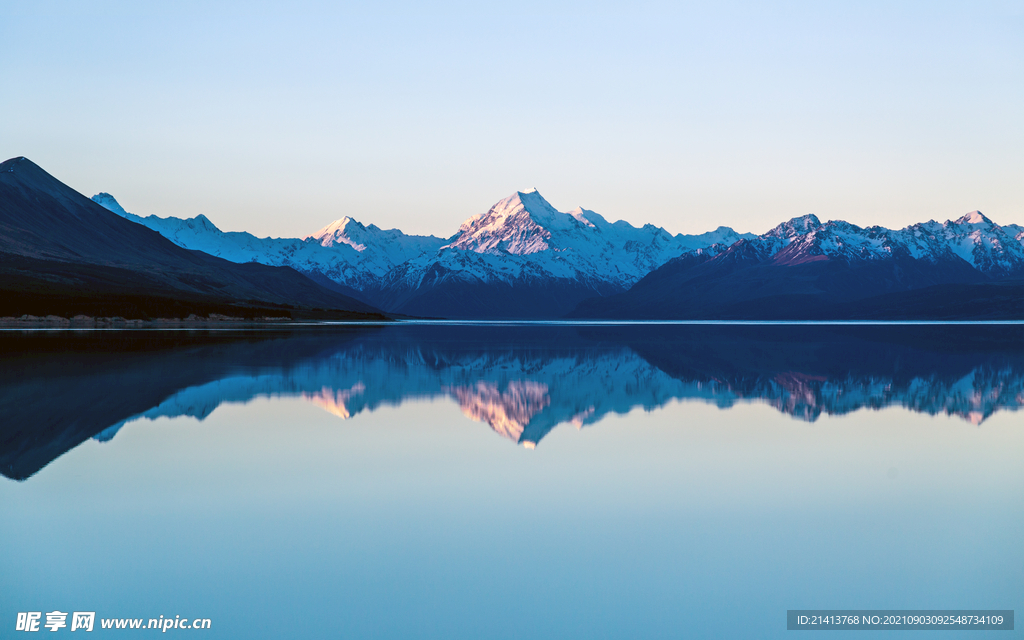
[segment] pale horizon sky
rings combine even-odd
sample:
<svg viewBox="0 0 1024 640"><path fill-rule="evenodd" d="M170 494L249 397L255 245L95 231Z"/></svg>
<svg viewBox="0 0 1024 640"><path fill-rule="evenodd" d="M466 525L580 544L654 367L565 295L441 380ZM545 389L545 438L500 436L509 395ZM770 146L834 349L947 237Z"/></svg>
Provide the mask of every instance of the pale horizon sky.
<svg viewBox="0 0 1024 640"><path fill-rule="evenodd" d="M700 233L723 225L758 233L799 214L897 228L928 219L944 221L978 209L997 222L1024 224L1024 2L664 3L519 3L512 5L373 3L39 2L0 6L0 159L24 155L87 196L106 190L133 214L187 217L204 214L224 230L247 230L259 236L304 236L343 216L410 233L450 236L462 222L515 191L536 188L561 212L582 206L613 220L655 224L675 233Z"/></svg>

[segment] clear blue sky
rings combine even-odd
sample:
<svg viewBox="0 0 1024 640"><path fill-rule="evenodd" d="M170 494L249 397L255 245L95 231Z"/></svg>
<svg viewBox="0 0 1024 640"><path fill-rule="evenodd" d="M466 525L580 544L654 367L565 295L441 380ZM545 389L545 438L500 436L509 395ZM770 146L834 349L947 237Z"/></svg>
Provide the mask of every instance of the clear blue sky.
<svg viewBox="0 0 1024 640"><path fill-rule="evenodd" d="M222 228L278 236L304 235L343 215L412 232L450 236L462 221L514 191L535 187L560 211L583 205L608 217L693 234L722 224L760 233L783 219L812 212L823 218L897 227L929 218L944 220L978 208L997 221L1024 223L1024 2L530 3L223 3L55 2L0 3L0 156L26 155L86 195L108 190L134 213L183 216L205 214Z"/></svg>

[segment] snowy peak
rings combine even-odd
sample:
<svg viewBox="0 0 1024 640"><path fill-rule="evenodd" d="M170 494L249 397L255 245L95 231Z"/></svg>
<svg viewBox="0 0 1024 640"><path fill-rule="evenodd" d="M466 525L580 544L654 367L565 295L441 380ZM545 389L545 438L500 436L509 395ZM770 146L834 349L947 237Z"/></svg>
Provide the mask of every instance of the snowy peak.
<svg viewBox="0 0 1024 640"><path fill-rule="evenodd" d="M90 198L94 201L110 211L122 217L128 217L128 213L117 201L110 193L102 192Z"/></svg>
<svg viewBox="0 0 1024 640"><path fill-rule="evenodd" d="M752 240L749 247L737 243L721 257L722 261L735 258L741 253L749 260L773 260L778 264L794 265L813 261L840 258L849 262L887 260L897 257L923 260L932 264L945 263L953 267L962 260L981 272L999 277L1024 272L1024 245L1015 232L1016 227L1010 224L1005 230L976 210L956 220L940 224L933 221L915 224L900 230L893 230L878 226L864 228L839 220L822 223L813 215L795 218Z"/></svg>
<svg viewBox="0 0 1024 640"><path fill-rule="evenodd" d="M461 227L458 235L448 247L481 253L527 255L550 249L551 230L566 228L580 222L571 216L557 211L535 190L518 191L495 204L487 213L470 218Z"/></svg>
<svg viewBox="0 0 1024 640"><path fill-rule="evenodd" d="M186 220L190 227L205 231L216 232L220 232L219 228L203 214L199 214L193 218Z"/></svg>
<svg viewBox="0 0 1024 640"><path fill-rule="evenodd" d="M206 232L221 233L218 227L204 215L200 214L192 218L184 219L171 218L163 219L154 216L150 216L146 218L127 212L110 193L101 192L90 199L108 210L124 218L154 229L175 242L175 238L171 237L161 229L156 227L164 223L170 223L180 228L186 228L201 233ZM186 248L192 248L179 243L175 243Z"/></svg>
<svg viewBox="0 0 1024 640"><path fill-rule="evenodd" d="M579 207L567 213L559 212L535 190L517 192L495 204L487 213L472 217L463 224L455 238L447 248L497 255L531 256L545 252L571 252L575 260L583 256L591 256L607 266L613 254L624 252L630 256L616 256L631 261L640 253L668 252L668 256L642 257L641 262L653 260L659 264L689 249L712 244L720 238L705 243L696 237L678 236L674 238L662 228L647 224L639 229L624 221L610 223L596 212Z"/></svg>
<svg viewBox="0 0 1024 640"><path fill-rule="evenodd" d="M821 227L821 223L815 214L809 214L807 215L793 218L786 222L779 225L765 234L765 236L784 238L791 238L811 232Z"/></svg>
<svg viewBox="0 0 1024 640"><path fill-rule="evenodd" d="M332 247L338 244L346 244L361 252L366 249L365 238L367 228L357 221L346 216L331 223L303 239L307 240L314 239L323 247Z"/></svg>
<svg viewBox="0 0 1024 640"><path fill-rule="evenodd" d="M677 235L676 238L683 240L688 248L694 248L698 249L715 245L724 245L726 248L741 240L751 240L757 237L755 234L747 233L738 233L730 227L723 226L719 226L716 230L690 236Z"/></svg>
<svg viewBox="0 0 1024 640"><path fill-rule="evenodd" d="M444 243L443 239L432 236L421 236L407 235L397 229L383 230L373 224L365 225L350 217L346 216L324 227L303 240L328 248L337 248L345 244L361 254L361 259L369 263L377 263L381 268L389 269L408 260L427 254L433 254Z"/></svg>
<svg viewBox="0 0 1024 640"><path fill-rule="evenodd" d="M560 213L535 189L524 191L519 191L500 201L491 208L485 216L493 220L499 220L512 219L525 214L539 224L552 223L560 216L566 215Z"/></svg>
<svg viewBox="0 0 1024 640"><path fill-rule="evenodd" d="M942 224L932 221L911 225L893 235L907 247L914 258L924 257L932 262L947 255L959 257L980 271L998 276L1024 273L1024 236L1017 225L1007 225L1003 227L991 221L978 210L964 215L954 221L948 221Z"/></svg>
<svg viewBox="0 0 1024 640"><path fill-rule="evenodd" d="M567 213L559 212L535 190L515 192L497 203L486 212L468 219L453 238L436 256L411 262L407 267L397 271L385 287L423 290L445 286L449 283L505 283L515 287L540 285L546 287L558 283L602 295L627 289L653 270L682 254L718 243L731 243L742 238L754 238L752 234L741 235L726 227L698 236L671 235L663 228L650 224L638 228L623 220L612 223L595 212L579 207Z"/></svg>
<svg viewBox="0 0 1024 640"><path fill-rule="evenodd" d="M593 228L601 228L605 227L609 224L604 217L593 211L585 209L582 207L578 207L567 214L587 226Z"/></svg>
<svg viewBox="0 0 1024 640"><path fill-rule="evenodd" d="M985 216L979 211L973 211L963 216L955 221L955 224L986 224L991 225L992 221Z"/></svg>

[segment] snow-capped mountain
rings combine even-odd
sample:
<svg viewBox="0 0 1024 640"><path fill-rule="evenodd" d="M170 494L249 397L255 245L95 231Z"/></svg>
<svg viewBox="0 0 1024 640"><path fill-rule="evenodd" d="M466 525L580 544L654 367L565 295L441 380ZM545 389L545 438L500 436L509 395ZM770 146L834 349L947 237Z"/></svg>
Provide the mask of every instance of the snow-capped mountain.
<svg viewBox="0 0 1024 640"><path fill-rule="evenodd" d="M111 212L65 184L24 156L0 162L0 305L0 316L53 315L67 318L76 316L183 317L216 313L247 318L328 312L337 317L381 318L378 310L331 287L321 286L291 269L257 264L241 265L199 252L188 251L152 231Z"/></svg>
<svg viewBox="0 0 1024 640"><path fill-rule="evenodd" d="M1008 225L1004 228L991 221L979 211L973 211L954 221L941 224L931 221L910 226L901 231L898 238L913 257L935 261L948 258L950 254L956 255L980 271L987 274L1008 275L1024 272L1024 229L1017 225Z"/></svg>
<svg viewBox="0 0 1024 640"><path fill-rule="evenodd" d="M517 192L495 204L488 212L472 217L463 224L454 238L434 255L425 254L397 268L384 279L379 295L368 298L387 308L411 314L451 316L546 317L563 315L582 299L624 291L649 272L682 253L717 243L732 243L753 234L738 234L727 226L698 236L673 235L650 224L637 228L624 221L611 223L595 212L580 207L566 214L556 210L535 190Z"/></svg>
<svg viewBox="0 0 1024 640"><path fill-rule="evenodd" d="M305 241L315 240L322 247L331 248L346 244L358 252L362 260L383 257L391 267L425 254L432 254L444 243L443 239L432 236L423 236L407 235L397 229L383 230L372 224L366 226L350 217L346 216L305 237Z"/></svg>
<svg viewBox="0 0 1024 640"><path fill-rule="evenodd" d="M792 219L759 236L739 240L727 248L715 247L689 252L651 272L625 294L586 301L571 313L574 317L807 319L888 317L893 318L1017 318L1024 304L1012 283L1024 277L1024 235L1016 225L999 226L976 210L953 221L918 223L896 231L878 226L864 228L842 221L821 222L814 214ZM882 296L916 292L912 298L890 299Z"/></svg>
<svg viewBox="0 0 1024 640"><path fill-rule="evenodd" d="M671 235L666 230L649 224L637 229L625 221L610 223L599 214L579 207L568 213L558 212L535 190L513 194L494 205L487 213L472 217L461 226L458 235L433 259L423 258L419 261L424 269L435 263L458 269L462 263L452 258L459 250L500 257L516 256L507 260L490 264L501 265L493 273L473 274L480 279L496 278L500 279L545 276L551 278L569 278L587 282L601 282L627 288L655 268L686 251L721 243L729 244L753 234L739 234L727 227L697 236Z"/></svg>
<svg viewBox="0 0 1024 640"><path fill-rule="evenodd" d="M961 259L984 274L1006 275L1024 271L1024 237L1014 224L1004 229L977 211L967 214L954 221L918 223L896 231L877 226L864 228L842 221L832 221L822 224L814 214L796 218L779 225L765 234L749 241L763 259L770 259L779 264L793 264L810 261L841 258L848 261L869 260L885 260L900 256L936 263Z"/></svg>
<svg viewBox="0 0 1024 640"><path fill-rule="evenodd" d="M247 232L223 232L203 215L187 219L151 216L144 217L129 213L108 193L99 193L91 199L114 213L152 229L182 247L200 251L238 263L254 262L275 266L289 266L307 274L323 276L336 283L357 292L374 285L395 266L423 252L432 252L444 244L444 240L430 236L408 236L397 230L382 230L373 225L365 226L347 216L302 239L290 238L259 238Z"/></svg>
<svg viewBox="0 0 1024 640"><path fill-rule="evenodd" d="M565 314L582 298L624 291L652 270L684 252L717 244L728 245L753 234L739 234L726 226L700 235L673 235L651 224L637 228L624 221L612 223L593 211L578 208L566 214L556 210L535 190L515 193L494 205L488 212L468 219L448 242L433 236L409 236L398 230L385 230L345 217L302 239L258 238L246 232L223 232L203 215L191 219L143 217L126 212L109 193L100 193L92 199L115 213L153 229L179 245L234 261L290 266L310 275L321 276L362 295L366 300L389 311L434 316L479 316L547 317ZM468 295L470 306L452 304Z"/></svg>
<svg viewBox="0 0 1024 640"><path fill-rule="evenodd" d="M945 284L989 282L1024 277L1024 226L998 225L977 211L944 223L929 221L894 231L877 225L864 228L839 220L822 223L814 214L794 218L761 235L740 234L725 226L700 235L673 235L650 224L637 228L624 221L612 222L583 207L560 213L535 190L516 192L468 220L447 240L432 236L409 236L398 230L385 230L345 217L302 239L257 238L245 232L223 232L202 215L190 219L142 217L128 213L107 193L92 198L113 212L157 231L182 247L199 250L233 261L290 266L352 294L388 312L433 317L547 318L564 316L589 297L585 313L605 317L600 299L621 295L636 286L651 317L697 317L720 302L735 306L727 317L742 317L750 300L782 296L825 296L830 303ZM664 304L686 307L663 316ZM635 305L631 301L613 312L621 316ZM680 294L683 282L695 300Z"/></svg>

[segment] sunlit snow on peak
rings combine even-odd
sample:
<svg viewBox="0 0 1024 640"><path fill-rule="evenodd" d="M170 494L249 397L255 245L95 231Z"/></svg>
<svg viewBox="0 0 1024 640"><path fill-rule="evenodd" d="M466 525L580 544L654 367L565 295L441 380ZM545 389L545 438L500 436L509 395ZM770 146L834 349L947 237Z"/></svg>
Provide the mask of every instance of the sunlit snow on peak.
<svg viewBox="0 0 1024 640"><path fill-rule="evenodd" d="M336 244L346 244L361 252L366 249L366 244L359 241L360 233L366 229L362 224L348 216L346 216L333 222L304 239L313 239L319 242L323 247L330 247Z"/></svg>
<svg viewBox="0 0 1024 640"><path fill-rule="evenodd" d="M963 216L956 221L957 224L991 224L991 221L979 211L973 211Z"/></svg>

